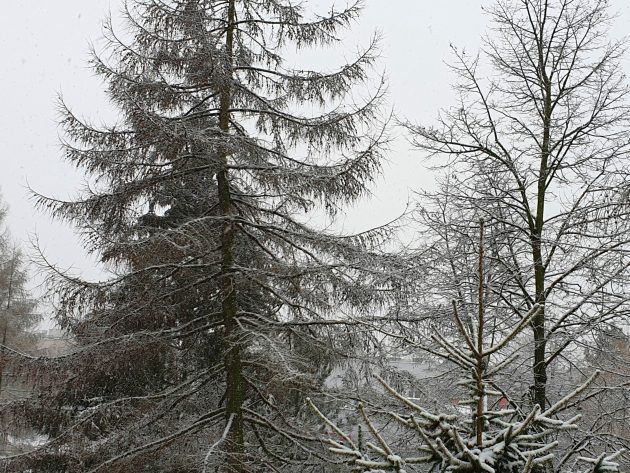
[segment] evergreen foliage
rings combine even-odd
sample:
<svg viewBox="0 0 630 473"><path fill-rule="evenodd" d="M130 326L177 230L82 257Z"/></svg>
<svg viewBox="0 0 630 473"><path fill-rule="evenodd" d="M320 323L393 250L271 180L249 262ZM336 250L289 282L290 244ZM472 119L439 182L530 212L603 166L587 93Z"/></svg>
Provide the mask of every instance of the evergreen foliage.
<svg viewBox="0 0 630 473"><path fill-rule="evenodd" d="M107 50L93 56L92 66L108 85L109 98L122 114L119 124L98 128L78 118L62 105L65 158L89 176L91 188L70 202L41 197L38 202L56 217L71 222L82 231L88 250L98 254L114 274L104 282L92 283L57 272L50 282L58 302L57 321L75 337L77 348L60 359L44 360L15 356L12 362L30 372L40 387L36 401L13 407L14 416L48 434L49 442L27 454L3 460L12 471L53 472L163 472L218 471L233 472L318 470L323 460L317 437L308 433L310 410L304 410L302 392L317 392L348 338L342 315L358 315L386 303L390 277L377 269L385 259L371 248L387 234L387 228L347 237L310 223L335 214L340 207L368 194L366 187L379 172L385 138L379 118L383 84L360 105L352 100L353 85L368 84L368 73L376 54L372 43L356 60L330 72L291 69L282 57L289 48L323 47L337 42L339 33L356 19L360 4L308 20L302 6L283 0L138 0L127 3L124 15L131 38L126 42L106 23Z"/></svg>

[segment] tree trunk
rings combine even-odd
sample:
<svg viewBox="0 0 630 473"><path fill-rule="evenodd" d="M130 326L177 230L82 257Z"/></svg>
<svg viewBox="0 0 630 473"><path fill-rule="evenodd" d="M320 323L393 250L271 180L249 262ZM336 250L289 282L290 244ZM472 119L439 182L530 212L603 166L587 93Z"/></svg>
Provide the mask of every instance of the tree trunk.
<svg viewBox="0 0 630 473"><path fill-rule="evenodd" d="M484 306L485 287L484 282L484 221L480 220L480 226L479 249L478 272L478 316L477 339L477 348L475 372L476 384L476 393L477 397L476 404L475 424L476 446L481 448L483 443L485 402L484 374L485 370L483 355L483 342L485 317Z"/></svg>
<svg viewBox="0 0 630 473"><path fill-rule="evenodd" d="M542 112L543 128L543 134L541 146L541 154L537 188L537 196L535 226L531 236L535 283L536 302L541 306L541 310L532 321L534 340L534 353L533 368L534 386L533 401L540 406L541 410L545 410L546 400L546 385L547 381L546 366L546 330L545 326L546 318L545 310L546 294L545 282L546 270L542 253L542 241L545 218L545 204L550 151L552 107L552 97L551 82L547 74L543 53L542 32L539 41L539 54L538 67L543 90L543 108Z"/></svg>
<svg viewBox="0 0 630 473"><path fill-rule="evenodd" d="M217 174L219 208L225 220L221 237L222 259L221 275L222 311L224 325L226 350L224 356L226 375L226 421L229 425L229 431L226 440L226 446L228 457L224 470L233 473L245 472L244 459L244 443L242 406L244 399L240 339L237 321L237 297L233 275L234 255L234 239L233 210L228 169L228 148L220 150L221 168ZM231 78L234 32L236 16L235 0L229 0L226 36L226 53L225 64L227 76ZM221 89L219 125L222 132L228 134L230 129L231 83L227 80Z"/></svg>

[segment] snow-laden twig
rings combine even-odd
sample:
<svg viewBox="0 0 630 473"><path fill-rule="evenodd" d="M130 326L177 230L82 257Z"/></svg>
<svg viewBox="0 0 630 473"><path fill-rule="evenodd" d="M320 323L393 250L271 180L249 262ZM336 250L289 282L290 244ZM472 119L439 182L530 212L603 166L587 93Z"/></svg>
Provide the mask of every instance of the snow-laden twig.
<svg viewBox="0 0 630 473"><path fill-rule="evenodd" d="M597 370L582 384L576 388L576 389L565 396L541 414L542 417L549 417L555 414L565 408L569 402L578 396L593 383L600 374L600 370Z"/></svg>
<svg viewBox="0 0 630 473"><path fill-rule="evenodd" d="M610 455L603 453L598 457L596 458L581 457L583 456L578 457L578 460L592 465L591 469L584 472L585 473L594 473L619 472L619 464L615 461L621 454L625 453L625 449L622 449Z"/></svg>
<svg viewBox="0 0 630 473"><path fill-rule="evenodd" d="M233 412L229 417L224 430L221 436L209 449L204 458L203 465L203 473L206 473L208 465L210 458L214 451L227 437L231 428L235 414Z"/></svg>

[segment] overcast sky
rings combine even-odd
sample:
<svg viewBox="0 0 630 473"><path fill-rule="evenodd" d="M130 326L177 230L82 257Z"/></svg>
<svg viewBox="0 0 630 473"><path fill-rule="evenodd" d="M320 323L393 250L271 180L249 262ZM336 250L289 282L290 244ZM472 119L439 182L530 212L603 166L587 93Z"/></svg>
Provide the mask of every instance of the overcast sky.
<svg viewBox="0 0 630 473"><path fill-rule="evenodd" d="M80 176L62 161L58 143L56 96L60 92L68 104L81 116L89 117L96 123L111 117L102 91L103 86L86 65L89 42L98 42L102 20L111 11L115 18L122 2L118 0L15 0L5 3L0 20L0 55L2 62L0 81L0 191L10 208L8 223L15 240L25 242L35 233L51 260L65 267L75 267L87 276L98 274L92 261L87 259L72 231L34 209L28 195L27 184L41 193L62 198L75 195L81 184ZM452 77L445 64L450 58L449 43L475 51L487 24L479 0L366 0L366 8L360 23L348 37L347 44L366 44L375 29L383 33L381 66L389 78L390 100L398 115L428 125L435 119L438 109L452 102L451 85ZM353 228L373 226L391 219L403 210L411 190L430 186L431 178L423 168L421 157L401 138L392 149L384 176L374 190L375 196L370 202L348 211L347 226ZM614 33L621 36L630 30L630 1L616 0L611 3L619 14ZM325 0L317 0L314 4L326 4Z"/></svg>

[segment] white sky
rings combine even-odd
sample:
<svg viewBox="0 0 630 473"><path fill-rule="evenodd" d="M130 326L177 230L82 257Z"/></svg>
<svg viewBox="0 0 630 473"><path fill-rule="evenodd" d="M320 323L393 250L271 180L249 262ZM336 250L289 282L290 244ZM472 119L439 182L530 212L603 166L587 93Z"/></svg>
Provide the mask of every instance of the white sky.
<svg viewBox="0 0 630 473"><path fill-rule="evenodd" d="M0 19L0 53L2 60L0 79L0 191L10 208L8 224L15 239L26 244L30 236L36 234L50 259L64 267L75 267L88 276L98 274L93 261L87 259L71 229L56 223L34 209L28 195L27 184L43 194L64 198L76 194L82 180L62 159L58 144L56 96L61 91L65 100L79 115L89 117L96 123L108 114L100 80L94 77L86 63L89 41L99 41L101 22L110 9L115 17L120 7L120 0L13 0L4 5ZM366 9L360 23L348 37L347 44L366 44L375 28L383 32L381 67L385 69L389 80L390 100L398 115L423 124L431 124L440 108L448 105L452 99L450 84L453 79L444 62L450 59L449 43L476 52L487 21L481 12L481 0L366 0ZM431 184L431 177L423 167L421 158L401 137L394 146L384 176L374 190L375 196L371 201L347 212L347 228L366 228L390 220L403 210L412 189L420 189ZM625 35L630 24L630 1L612 0L613 10L620 12L614 34ZM328 4L324 0L312 4Z"/></svg>

